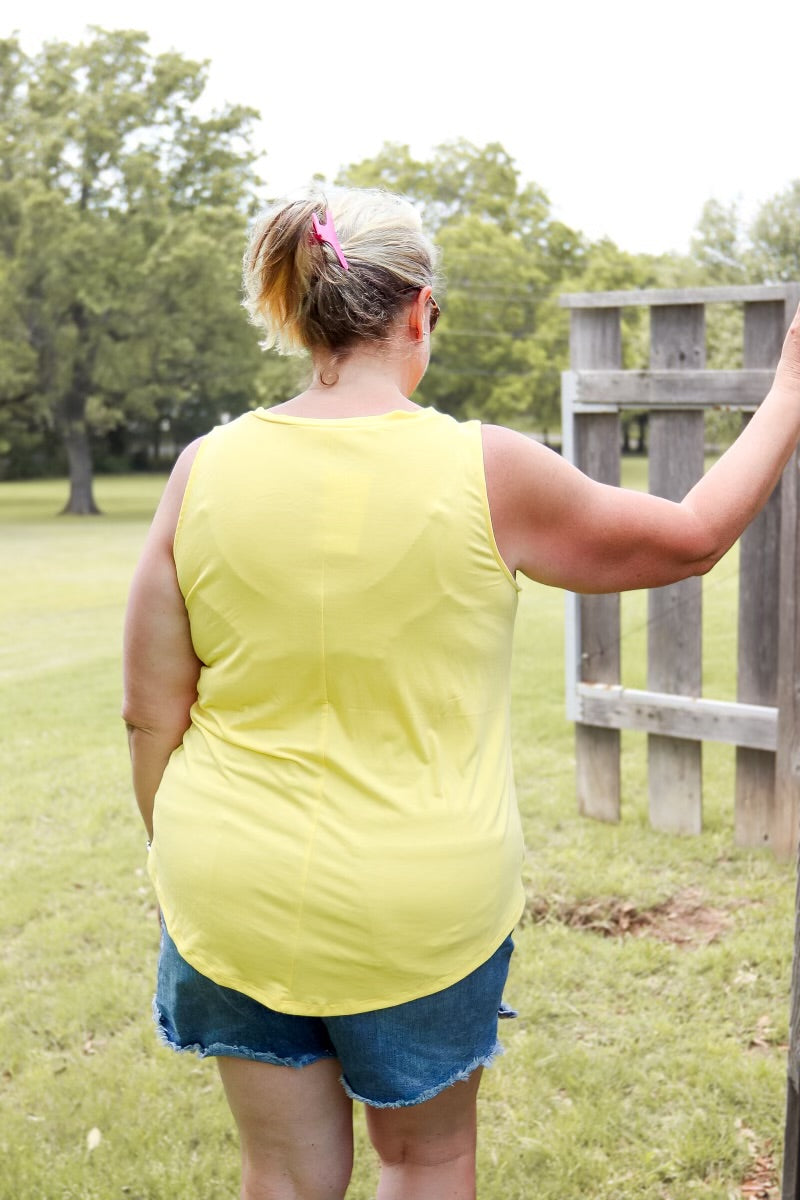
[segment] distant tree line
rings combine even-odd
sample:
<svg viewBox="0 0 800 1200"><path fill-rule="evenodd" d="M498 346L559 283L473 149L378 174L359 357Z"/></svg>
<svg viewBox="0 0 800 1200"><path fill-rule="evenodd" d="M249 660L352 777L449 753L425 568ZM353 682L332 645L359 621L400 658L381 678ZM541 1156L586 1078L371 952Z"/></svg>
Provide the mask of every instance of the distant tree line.
<svg viewBox="0 0 800 1200"><path fill-rule="evenodd" d="M174 53L151 55L143 33L95 29L83 44L50 43L29 57L14 37L0 41L0 475L12 478L67 472L71 481L67 512L93 513L92 472L167 467L182 446L229 415L285 398L301 385L308 364L262 353L240 305L240 263L247 222L265 200L252 139L256 111L235 104L210 115L199 115L206 69ZM479 147L461 139L439 146L428 160L415 159L406 145L385 144L376 157L345 167L333 182L398 190L418 203L443 252L444 312L419 398L445 412L549 432L559 425L559 374L567 362L567 320L554 300L560 292L800 279L800 180L771 200L746 227L735 208L707 203L688 256L629 254L607 239L592 242L554 217L548 197L538 185L521 180L513 161L498 142ZM709 329L711 364L736 366L736 315L722 311ZM645 366L648 349L642 311L626 312L625 366Z"/></svg>

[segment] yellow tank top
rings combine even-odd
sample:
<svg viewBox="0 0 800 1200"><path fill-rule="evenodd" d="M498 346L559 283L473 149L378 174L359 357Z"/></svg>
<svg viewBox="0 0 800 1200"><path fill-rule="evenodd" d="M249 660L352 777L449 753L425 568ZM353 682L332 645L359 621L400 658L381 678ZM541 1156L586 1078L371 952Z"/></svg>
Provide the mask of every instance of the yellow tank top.
<svg viewBox="0 0 800 1200"><path fill-rule="evenodd" d="M156 798L150 871L168 928L183 956L206 976L288 1014L329 1016L384 1007L438 991L464 977L493 954L522 912L522 839L512 777L509 722L510 660L518 587L495 547L487 501L479 422L460 423L429 408L360 418L303 419L257 410L213 431L203 442L190 476L174 542L177 572L202 670L190 728L170 760Z"/></svg>

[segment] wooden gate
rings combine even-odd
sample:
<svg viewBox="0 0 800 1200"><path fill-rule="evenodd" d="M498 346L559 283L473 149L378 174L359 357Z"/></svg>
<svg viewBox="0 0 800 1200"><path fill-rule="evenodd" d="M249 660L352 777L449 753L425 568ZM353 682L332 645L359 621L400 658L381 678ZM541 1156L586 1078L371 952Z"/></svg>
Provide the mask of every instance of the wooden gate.
<svg viewBox="0 0 800 1200"><path fill-rule="evenodd" d="M620 596L568 596L567 643L567 710L576 727L577 794L582 813L606 820L620 819L620 729L647 732L650 816L654 828L691 834L701 830L701 747L704 740L736 745L735 837L741 845L770 847L784 858L796 851L800 785L800 460L795 453L766 508L741 538L738 644L737 703L701 697L701 579L694 578L649 592L647 690L624 689L620 679ZM614 485L620 483L620 414L626 410L648 411L650 492L679 501L703 474L705 409L740 409L746 421L769 389L785 332L800 298L800 284L562 295L559 303L570 310L570 367L562 381L564 454L591 477ZM705 370L705 309L712 302L744 305L743 370ZM621 370L621 310L628 305L650 308L650 369L643 371Z"/></svg>

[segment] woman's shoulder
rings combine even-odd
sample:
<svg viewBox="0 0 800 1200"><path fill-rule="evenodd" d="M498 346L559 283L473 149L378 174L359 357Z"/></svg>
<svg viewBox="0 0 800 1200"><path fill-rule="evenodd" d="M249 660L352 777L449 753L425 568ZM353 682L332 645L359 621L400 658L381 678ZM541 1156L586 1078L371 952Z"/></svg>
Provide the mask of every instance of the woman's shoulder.
<svg viewBox="0 0 800 1200"><path fill-rule="evenodd" d="M181 500L194 464L209 435L205 434L200 436L187 445L179 456L174 465L167 488L180 493Z"/></svg>
<svg viewBox="0 0 800 1200"><path fill-rule="evenodd" d="M488 424L481 424L481 435L483 444L485 465L487 472L496 471L508 476L514 476L521 473L527 478L530 471L537 464L546 471L559 457L558 453L532 436L503 426Z"/></svg>
<svg viewBox="0 0 800 1200"><path fill-rule="evenodd" d="M180 517L184 499L193 466L206 440L206 435L197 438L184 448L174 465L156 511L151 530L151 536L165 547L171 548Z"/></svg>

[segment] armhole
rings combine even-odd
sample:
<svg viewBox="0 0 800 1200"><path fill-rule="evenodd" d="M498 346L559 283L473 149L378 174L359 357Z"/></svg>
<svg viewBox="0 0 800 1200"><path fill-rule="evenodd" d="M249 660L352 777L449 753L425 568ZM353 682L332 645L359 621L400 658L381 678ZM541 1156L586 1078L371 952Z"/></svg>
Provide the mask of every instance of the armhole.
<svg viewBox="0 0 800 1200"><path fill-rule="evenodd" d="M178 545L190 494L193 489L199 461L203 456L211 434L209 433L203 438L191 465L184 490L172 543L173 555L177 566Z"/></svg>
<svg viewBox="0 0 800 1200"><path fill-rule="evenodd" d="M474 437L477 443L477 471L480 500L489 547L500 569L517 593L521 592L522 588L500 553L496 540L491 515L487 486L481 421L469 421L467 426L474 426L475 432Z"/></svg>

